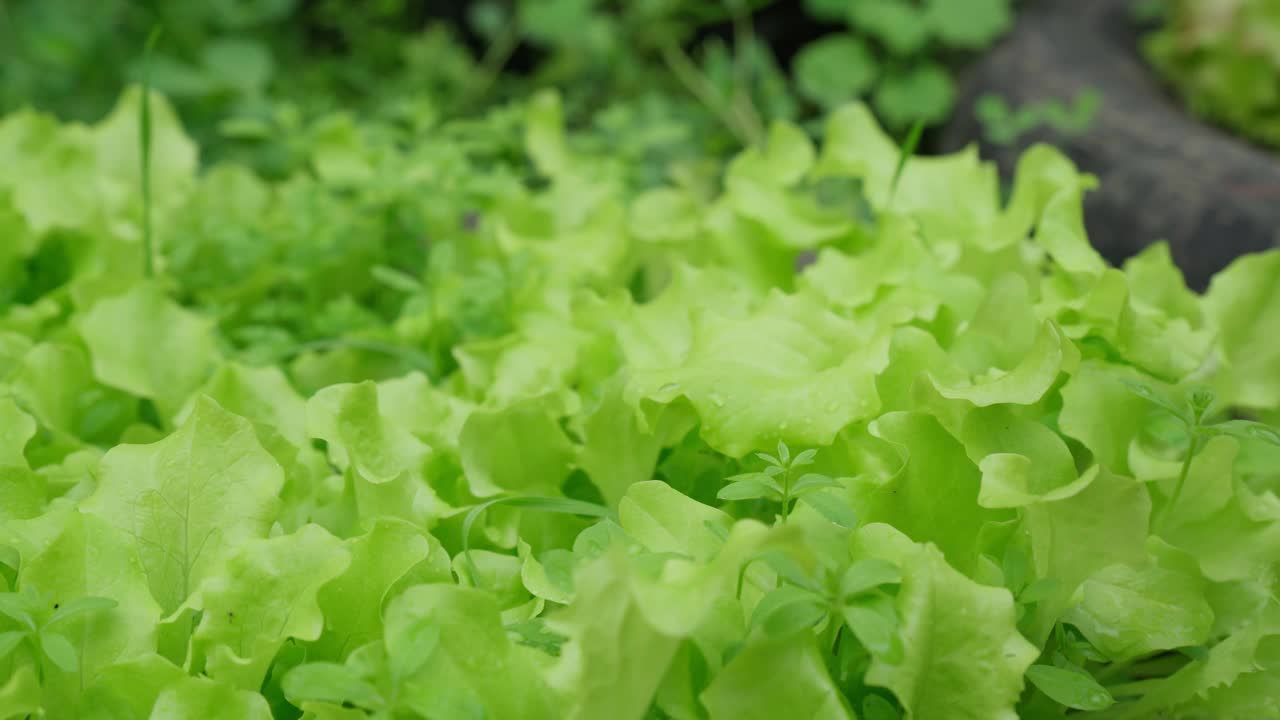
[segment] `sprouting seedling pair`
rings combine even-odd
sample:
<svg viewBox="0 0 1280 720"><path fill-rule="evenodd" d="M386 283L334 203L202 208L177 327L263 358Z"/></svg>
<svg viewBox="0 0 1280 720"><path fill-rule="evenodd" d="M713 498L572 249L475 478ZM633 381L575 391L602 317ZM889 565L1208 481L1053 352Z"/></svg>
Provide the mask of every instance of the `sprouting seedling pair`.
<svg viewBox="0 0 1280 720"><path fill-rule="evenodd" d="M777 586L766 593L755 606L750 621L751 628L773 638L807 632L816 634L819 645L832 661L842 657L872 656L894 663L901 661L905 650L900 631L901 618L897 610L897 592L904 579L902 569L896 564L880 558L864 557L842 567L822 566L810 573L781 548L772 548L763 552L754 559L766 563L776 574ZM875 695L864 698L861 717L889 720L902 717L901 709ZM747 569L745 565L739 578L739 596Z"/></svg>
<svg viewBox="0 0 1280 720"><path fill-rule="evenodd" d="M1192 460L1209 438L1218 435L1227 435L1246 440L1258 440L1280 446L1280 431L1264 423L1245 419L1230 419L1214 422L1210 420L1222 410L1212 389L1195 386L1179 396L1144 383L1126 380L1125 385L1130 391L1171 414L1182 426L1187 436L1187 445L1173 490L1156 523L1156 529L1160 528L1166 520L1172 508L1177 506L1190 472Z"/></svg>
<svg viewBox="0 0 1280 720"><path fill-rule="evenodd" d="M796 500L802 501L831 521L846 527L852 527L857 523L853 510L841 499L825 490L830 489L842 490L844 486L835 479L819 473L803 473L802 469L813 464L817 449L808 449L792 457L786 442L778 441L776 457L762 452L755 455L767 464L761 471L745 473L729 477L729 483L720 490L717 497L723 500L737 501L763 499L781 504L780 521L785 523Z"/></svg>
<svg viewBox="0 0 1280 720"><path fill-rule="evenodd" d="M829 622L844 623L866 648L876 653L893 655L901 651L895 629L898 621L893 596L888 590L902 583L902 570L896 565L880 558L866 558L856 561L840 572L827 571L816 577L806 572L782 551L765 552L761 557L778 575L781 584L762 598L753 612L751 623L771 635L782 636L806 627L821 627Z"/></svg>
<svg viewBox="0 0 1280 720"><path fill-rule="evenodd" d="M86 614L112 609L117 606L116 600L102 597L84 597L60 604L47 597L29 585L18 592L0 593L0 614L19 624L20 629L0 632L0 662L25 643L33 649L37 658L45 658L61 671L74 673L79 667L78 654L70 640L60 631L68 621Z"/></svg>
<svg viewBox="0 0 1280 720"><path fill-rule="evenodd" d="M994 94L987 94L978 99L974 111L983 128L985 137L989 142L999 145L1012 145L1028 134L1042 128L1047 128L1063 136L1077 136L1089 131L1095 119L1102 102L1101 93L1095 88L1086 88L1066 102L1057 98L1024 104L1017 107L1012 107L1004 97Z"/></svg>

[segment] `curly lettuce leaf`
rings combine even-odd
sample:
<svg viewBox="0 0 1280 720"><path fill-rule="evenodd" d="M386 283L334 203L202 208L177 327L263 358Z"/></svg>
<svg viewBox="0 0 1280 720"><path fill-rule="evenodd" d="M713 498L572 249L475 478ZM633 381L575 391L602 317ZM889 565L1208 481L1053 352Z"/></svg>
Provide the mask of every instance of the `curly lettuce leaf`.
<svg viewBox="0 0 1280 720"><path fill-rule="evenodd" d="M278 495L283 483L282 469L260 444L249 421L227 412L211 400L201 398L189 418L175 433L151 445L117 445L102 458L98 489L80 505L83 511L119 528L131 541L154 597L166 615L178 609L206 578L215 576L243 542L266 537L279 506Z"/></svg>
<svg viewBox="0 0 1280 720"><path fill-rule="evenodd" d="M154 284L138 284L123 295L101 300L80 317L78 325L89 351L95 376L105 384L154 401L164 417L171 417L212 370L218 356L212 321L175 304Z"/></svg>
<svg viewBox="0 0 1280 720"><path fill-rule="evenodd" d="M874 653L866 682L892 690L910 717L925 720L933 718L1016 719L1015 706L1023 688L1023 674L1039 654L1037 649L1016 630L1013 598L1006 589L981 586L949 565L935 546L915 544L889 526L877 524L865 526L854 539L864 553L899 564L903 569L903 583L895 604L901 620L898 631L902 649L900 658L887 653ZM983 633L970 633L973 623L983 626Z"/></svg>

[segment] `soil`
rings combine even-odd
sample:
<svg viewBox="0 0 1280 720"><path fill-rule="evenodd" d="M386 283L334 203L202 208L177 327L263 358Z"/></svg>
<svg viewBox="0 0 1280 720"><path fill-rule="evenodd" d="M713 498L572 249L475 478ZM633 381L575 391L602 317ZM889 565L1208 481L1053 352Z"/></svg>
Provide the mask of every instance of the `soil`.
<svg viewBox="0 0 1280 720"><path fill-rule="evenodd" d="M961 81L961 104L939 139L943 150L954 150L981 139L982 130L972 110L976 100L988 92L1002 95L1014 106L1055 98L1068 103L1081 91L1091 87L1102 93L1102 104L1090 129L1075 138L1041 130L1011 146L982 145L983 156L994 159L1008 177L1021 151L1033 141L1048 141L1064 149L1082 169L1098 176L1102 185L1086 199L1086 223L1092 241L1110 261L1119 263L1155 240L1168 240L1173 256L1193 288L1204 289L1212 275L1241 254L1280 246L1280 154L1260 148L1189 115L1166 91L1137 48L1142 29L1133 21L1131 0L1041 0L1025 4L1013 32L969 68Z"/></svg>

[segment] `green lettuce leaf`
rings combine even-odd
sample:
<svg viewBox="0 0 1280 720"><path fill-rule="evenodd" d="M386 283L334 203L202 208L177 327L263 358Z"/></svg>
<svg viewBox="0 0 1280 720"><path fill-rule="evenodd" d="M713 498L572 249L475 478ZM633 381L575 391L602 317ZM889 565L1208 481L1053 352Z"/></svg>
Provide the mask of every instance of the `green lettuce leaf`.
<svg viewBox="0 0 1280 720"><path fill-rule="evenodd" d="M1276 340L1276 318L1280 316L1280 293L1276 287L1275 278L1280 271L1280 250L1239 258L1214 278L1204 298L1204 310L1219 334L1219 345L1226 368L1223 374L1226 396L1223 401L1248 407L1273 407L1280 403L1280 384L1274 369L1280 361L1280 345Z"/></svg>
<svg viewBox="0 0 1280 720"><path fill-rule="evenodd" d="M447 585L416 585L391 602L386 611L386 649L393 671L398 667L406 682L404 687L405 703L426 716L469 708L471 712L499 720L509 718L548 718L560 716L553 711L552 698L539 675L533 672L532 658L508 639L492 597L478 590ZM424 631L439 637L434 647L423 640Z"/></svg>
<svg viewBox="0 0 1280 720"><path fill-rule="evenodd" d="M287 536L243 542L221 571L204 579L195 595L185 605L200 611L202 616L192 635L191 650L194 667L203 663L203 672L216 680L249 690L260 687L270 664L283 644L290 638L309 641L319 639L324 627L324 617L316 596L322 586L345 572L352 558L341 542L319 526L308 525Z"/></svg>
<svg viewBox="0 0 1280 720"><path fill-rule="evenodd" d="M266 536L280 504L277 497L283 482L281 467L260 445L249 422L224 410L211 400L201 398L182 427L162 441L148 445L119 445L102 459L98 489L81 506L84 512L115 526L131 540L153 596L166 614L176 611L206 578L216 575L242 542Z"/></svg>
<svg viewBox="0 0 1280 720"><path fill-rule="evenodd" d="M266 701L260 694L204 678L186 676L162 691L157 698L149 716L153 718L165 718L173 720L193 720L197 718L209 718L216 720L270 720L272 714Z"/></svg>
<svg viewBox="0 0 1280 720"><path fill-rule="evenodd" d="M981 586L952 568L935 546L918 546L888 526L876 524L864 527L854 540L864 553L900 564L904 570L903 585L896 602L900 619L899 636L903 653L898 658L876 653L867 674L867 683L891 689L912 719L949 718L1016 719L1015 705L1023 687L1023 674L1039 653L1015 628L1014 601L1006 589ZM972 623L981 623L984 633L967 632Z"/></svg>
<svg viewBox="0 0 1280 720"><path fill-rule="evenodd" d="M874 373L884 365L887 342L882 338L862 336L858 327L801 297L771 295L757 313L747 317L728 317L713 310L693 315L690 344L675 365L635 373L628 392L637 403L641 398L665 403L683 395L692 403L702 421L701 436L714 448L735 457L753 450L770 448L781 439L794 446L826 445L846 424L870 417L879 405L874 386ZM822 408L820 413L806 412L809 407Z"/></svg>
<svg viewBox="0 0 1280 720"><path fill-rule="evenodd" d="M173 303L156 285L139 284L121 296L101 300L79 318L78 328L88 347L95 377L106 384L154 401L165 418L172 417L190 394L206 379L217 358L212 322Z"/></svg>
<svg viewBox="0 0 1280 720"><path fill-rule="evenodd" d="M828 675L812 640L799 634L785 639L755 643L733 657L700 697L712 720L735 718L762 720L785 716L798 716L826 720L851 720L856 717Z"/></svg>

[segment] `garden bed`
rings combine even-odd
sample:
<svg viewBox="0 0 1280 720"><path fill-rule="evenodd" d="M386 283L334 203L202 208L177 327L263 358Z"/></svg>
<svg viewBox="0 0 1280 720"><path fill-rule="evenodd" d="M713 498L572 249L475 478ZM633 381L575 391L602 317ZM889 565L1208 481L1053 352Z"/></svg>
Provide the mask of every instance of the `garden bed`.
<svg viewBox="0 0 1280 720"><path fill-rule="evenodd" d="M528 0L523 28L545 46L544 63L517 74L520 29L500 12L480 25L499 50L478 58L445 30L389 35L350 3L258 5L257 25L222 0L184 7L217 12L189 48L154 43L105 118L87 124L25 108L0 114L0 720L1256 720L1276 717L1280 697L1280 248L1241 255L1208 281L1205 293L1189 290L1165 245L1149 245L1118 268L1090 244L1084 208L1114 257L1129 254L1166 222L1179 257L1206 284L1195 233L1224 233L1226 189L1199 185L1271 182L1263 171L1240 174L1254 154L1168 109L1153 111L1161 95L1120 94L1123 77L1143 78L1138 64L1104 80L1108 95L1093 135L1060 139L1104 184L1050 145L1000 153L1007 176L971 147L957 153L915 156L924 126L952 108L950 51L977 48L1008 28L1006 0L857 0L868 36L848 24L816 60L810 55L806 105L768 47L750 39L785 36L782 22L756 32L739 4L728 37L613 43L667 5ZM1083 79L1060 69L1069 35L1032 42L1025 23L1064 22L1065 5L1035 5L1019 31L970 77L972 93L992 62L1021 63L1070 93ZM318 56L289 9L315 9L339 33ZM601 57L626 57L644 99L619 90ZM76 17L55 5L21 5L50 21L41 38L58 38ZM1070 18L1083 38L1122 16L1091 10ZM863 57L869 74L858 88L842 74L842 57ZM56 107L89 109L84 97L47 88ZM843 0L805 4L839 20ZM367 94L362 79L398 72ZM147 84L168 74L172 98ZM0 82L33 103L38 92Z"/></svg>
<svg viewBox="0 0 1280 720"><path fill-rule="evenodd" d="M1193 287L1204 288L1211 276L1241 254L1267 249L1280 243L1280 156L1190 115L1161 83L1138 49L1141 29L1132 17L1132 0L1043 0L1026 5L1013 31L969 70L962 83L960 108L942 135L942 147L953 149L982 138L982 128L974 112L978 99L989 92L1003 95L1011 105L1072 98L1093 87L1101 92L1101 104L1091 128L1079 136L1043 130L1009 146L983 142L982 152L1010 174L1024 148L1033 141L1056 143L1086 171L1099 177L1100 187L1086 197L1086 221L1092 241L1112 262L1122 261L1155 240L1168 240L1173 256Z"/></svg>

